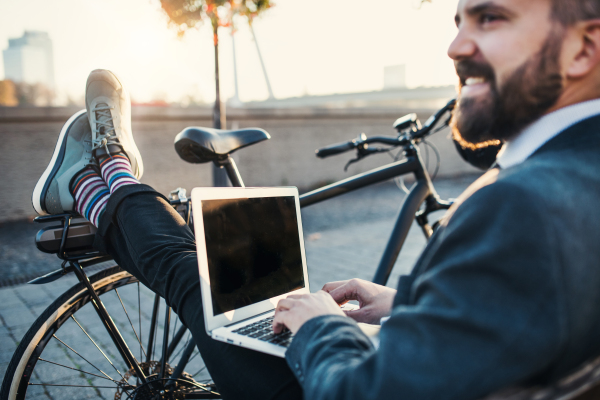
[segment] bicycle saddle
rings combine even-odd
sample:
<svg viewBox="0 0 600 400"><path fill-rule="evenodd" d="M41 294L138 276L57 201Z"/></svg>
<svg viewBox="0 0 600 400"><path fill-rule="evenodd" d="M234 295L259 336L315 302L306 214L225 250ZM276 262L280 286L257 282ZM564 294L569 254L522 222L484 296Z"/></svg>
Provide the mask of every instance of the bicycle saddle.
<svg viewBox="0 0 600 400"><path fill-rule="evenodd" d="M188 127L179 133L175 138L174 146L177 153L183 160L192 163L204 163L214 161L230 154L239 149L271 138L265 130L258 128L250 128L235 130L223 130L210 128L196 127Z"/></svg>

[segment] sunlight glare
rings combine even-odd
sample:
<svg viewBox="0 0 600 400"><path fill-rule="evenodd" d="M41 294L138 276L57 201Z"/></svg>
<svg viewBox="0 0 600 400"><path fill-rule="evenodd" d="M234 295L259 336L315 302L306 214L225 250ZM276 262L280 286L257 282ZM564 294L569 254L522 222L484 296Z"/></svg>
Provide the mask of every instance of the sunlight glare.
<svg viewBox="0 0 600 400"><path fill-rule="evenodd" d="M146 27L136 27L131 30L129 37L129 47L131 56L138 59L149 60L156 58L160 55L160 49L165 43L165 39L161 34L159 30Z"/></svg>

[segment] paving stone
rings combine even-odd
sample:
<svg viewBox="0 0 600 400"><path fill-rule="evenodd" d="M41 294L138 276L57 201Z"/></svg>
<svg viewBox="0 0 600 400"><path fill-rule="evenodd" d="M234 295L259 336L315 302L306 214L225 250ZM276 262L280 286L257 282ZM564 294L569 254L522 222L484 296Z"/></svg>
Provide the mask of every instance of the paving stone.
<svg viewBox="0 0 600 400"><path fill-rule="evenodd" d="M13 288L6 288L2 290L0 290L0 303L2 306L2 308L9 308L15 305L20 304L21 304L21 300L15 295Z"/></svg>
<svg viewBox="0 0 600 400"><path fill-rule="evenodd" d="M41 291L39 285L22 285L14 288L15 297L19 299L24 304L28 307L36 307L42 305L48 305L58 297L58 292L51 292Z"/></svg>
<svg viewBox="0 0 600 400"><path fill-rule="evenodd" d="M12 329L17 326L26 325L30 325L34 322L36 318L28 308L23 305L19 305L9 308L4 308L0 310L0 315L4 321L6 325Z"/></svg>
<svg viewBox="0 0 600 400"><path fill-rule="evenodd" d="M13 346L8 347L7 345L5 349L0 349L0 368L6 368L12 358L14 351L15 347L16 348L12 342Z"/></svg>
<svg viewBox="0 0 600 400"><path fill-rule="evenodd" d="M16 348L29 329L31 324L24 324L22 325L13 326L9 328L10 334L11 334L16 342L14 346L14 350Z"/></svg>
<svg viewBox="0 0 600 400"><path fill-rule="evenodd" d="M4 359L0 361L0 371L5 371L8 367L10 361L10 357L8 360L4 360Z"/></svg>

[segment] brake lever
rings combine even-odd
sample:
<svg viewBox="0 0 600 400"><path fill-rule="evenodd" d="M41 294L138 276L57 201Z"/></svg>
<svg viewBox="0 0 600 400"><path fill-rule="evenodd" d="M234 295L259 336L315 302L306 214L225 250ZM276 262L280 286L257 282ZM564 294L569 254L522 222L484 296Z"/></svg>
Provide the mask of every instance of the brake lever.
<svg viewBox="0 0 600 400"><path fill-rule="evenodd" d="M447 119L444 123L444 126L449 126L452 119L453 118L453 114L451 112Z"/></svg>
<svg viewBox="0 0 600 400"><path fill-rule="evenodd" d="M364 143L357 147L357 157L348 161L344 168L344 171L347 172L348 167L353 164L372 154L380 153L383 152L387 152L388 150L380 147L374 148L368 148L368 144Z"/></svg>
<svg viewBox="0 0 600 400"><path fill-rule="evenodd" d="M360 156L360 152L359 155L355 158L348 161L344 168L344 172L347 172L348 168L350 165L359 161L363 158L366 157L361 155Z"/></svg>

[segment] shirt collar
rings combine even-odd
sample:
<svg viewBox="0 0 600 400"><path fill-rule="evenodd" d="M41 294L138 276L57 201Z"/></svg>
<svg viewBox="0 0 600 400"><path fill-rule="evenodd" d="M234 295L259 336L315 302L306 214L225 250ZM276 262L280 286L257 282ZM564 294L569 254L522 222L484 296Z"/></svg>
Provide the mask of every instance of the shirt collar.
<svg viewBox="0 0 600 400"><path fill-rule="evenodd" d="M497 164L503 169L509 168L517 165L523 162L547 142L571 126L590 117L600 113L600 98L565 107L544 116L530 125L512 140L506 142L500 151L497 157Z"/></svg>

